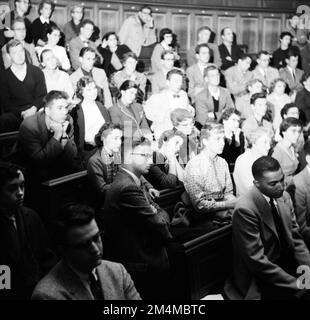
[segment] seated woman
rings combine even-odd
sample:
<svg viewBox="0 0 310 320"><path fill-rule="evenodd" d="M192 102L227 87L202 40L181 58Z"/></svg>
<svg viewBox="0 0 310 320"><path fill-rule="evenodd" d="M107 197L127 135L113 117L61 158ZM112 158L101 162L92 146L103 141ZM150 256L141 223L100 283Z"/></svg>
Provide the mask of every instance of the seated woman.
<svg viewBox="0 0 310 320"><path fill-rule="evenodd" d="M108 111L100 102L96 101L98 90L94 80L88 76L84 76L78 81L76 94L77 98L81 99L81 103L76 106L71 112L74 123L74 138L79 152L82 158L86 163L89 158L96 150L95 137L101 127L106 123L110 123L111 121L110 116Z"/></svg>
<svg viewBox="0 0 310 320"><path fill-rule="evenodd" d="M103 59L102 67L105 71L108 78L115 72L121 70L123 67L122 62L121 62L124 54L131 51L125 44L120 45L118 42L118 38L115 32L108 32L103 36L101 45L97 48Z"/></svg>
<svg viewBox="0 0 310 320"><path fill-rule="evenodd" d="M248 149L236 159L233 175L234 180L236 188L236 192L237 196L241 196L245 194L251 186L253 186L252 164L260 157L268 155L270 148L271 139L269 133L267 129L263 127L258 127L258 128L250 132L247 138Z"/></svg>
<svg viewBox="0 0 310 320"><path fill-rule="evenodd" d="M183 135L183 143L180 148L179 155L179 162L184 168L188 161L194 157L198 153L199 145L199 139L200 133L198 129L194 125L194 115L190 111L181 108L177 108L172 111L170 115L171 121L173 125L173 130L178 133Z"/></svg>
<svg viewBox="0 0 310 320"><path fill-rule="evenodd" d="M143 102L146 86L146 76L142 73L136 71L136 68L138 60L137 56L132 52L127 53L123 55L122 63L124 67L123 69L115 73L111 79L111 84L118 89L120 89L120 86L127 80L133 81L138 87L139 91L138 93L137 100L141 103Z"/></svg>
<svg viewBox="0 0 310 320"><path fill-rule="evenodd" d="M153 153L153 164L150 169L148 173L145 177L156 189L160 190L168 188L173 188L180 184L183 180L184 170L181 166L178 161L178 155L180 148L183 143L183 135L176 131L172 130L168 130L163 133L160 138L158 142L158 151Z"/></svg>
<svg viewBox="0 0 310 320"><path fill-rule="evenodd" d="M100 129L95 139L98 149L89 159L87 166L87 177L90 185L92 197L96 204L103 204L104 202L105 195L110 186L113 181L114 177L119 170L121 163L121 151L122 136L123 134L120 126L106 122Z"/></svg>
<svg viewBox="0 0 310 320"><path fill-rule="evenodd" d="M155 45L151 58L151 62L152 72L156 72L162 69L161 56L162 52L166 50L173 51L175 60L179 60L181 58L180 57L175 50L174 52L172 45L173 39L173 34L172 30L168 28L165 28L160 30L159 36L159 40L160 42Z"/></svg>
<svg viewBox="0 0 310 320"><path fill-rule="evenodd" d="M48 49L52 50L57 60L58 64L60 68L66 71L70 70L71 66L70 62L67 55L66 51L64 47L58 45L58 43L61 37L61 31L56 25L52 25L47 28L46 35L46 40L47 42L45 46L36 48L38 55L40 56L42 51L46 49Z"/></svg>
<svg viewBox="0 0 310 320"><path fill-rule="evenodd" d="M285 184L288 188L293 182L293 177L295 174L299 165L298 156L295 149L297 142L302 131L302 124L300 120L295 118L286 118L281 122L280 127L280 135L283 139L277 143L273 150L272 157L278 160L285 176Z"/></svg>
<svg viewBox="0 0 310 320"><path fill-rule="evenodd" d="M49 49L44 49L41 53L40 57L40 61L43 68L42 70L44 75L46 84L47 92L54 90L65 91L68 95L71 100L74 95L74 91L69 75L65 72L58 69L57 65L57 61L53 51Z"/></svg>
<svg viewBox="0 0 310 320"><path fill-rule="evenodd" d="M245 148L245 140L244 135L240 128L240 120L241 114L237 109L229 108L224 111L220 120L220 123L223 123L225 136L225 143L223 152L219 155L225 159L229 166L229 170L232 174L234 167L237 157L243 153Z"/></svg>
<svg viewBox="0 0 310 320"><path fill-rule="evenodd" d="M121 126L124 130L124 136L129 137L136 136L134 137L148 136L152 142L152 134L144 113L142 105L136 102L136 96L138 91L138 87L136 83L127 79L120 87L120 91L121 95L117 101L109 110L113 124L117 124Z"/></svg>

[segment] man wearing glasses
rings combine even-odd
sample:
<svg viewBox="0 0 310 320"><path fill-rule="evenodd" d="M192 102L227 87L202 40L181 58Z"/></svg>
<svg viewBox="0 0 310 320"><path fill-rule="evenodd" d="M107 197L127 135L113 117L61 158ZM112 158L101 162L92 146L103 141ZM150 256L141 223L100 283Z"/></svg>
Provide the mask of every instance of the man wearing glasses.
<svg viewBox="0 0 310 320"><path fill-rule="evenodd" d="M155 32L154 21L152 17L152 9L148 6L143 5L140 9L136 15L128 17L123 23L121 27L120 31L118 35L121 44L127 45L138 57L144 55L148 49L147 47L153 48L156 42L156 36ZM149 59L152 52L149 52Z"/></svg>
<svg viewBox="0 0 310 320"><path fill-rule="evenodd" d="M108 261L102 259L102 232L100 232L94 218L94 210L86 205L72 204L65 207L55 225L55 232L57 245L62 256L62 260L39 282L34 291L32 297L33 300L137 300L141 299L130 276L121 264Z"/></svg>
<svg viewBox="0 0 310 320"><path fill-rule="evenodd" d="M117 174L106 195L105 203L103 213L103 224L105 233L104 252L107 259L119 262L123 264L131 275L135 283L136 287L143 299L163 299L168 298L169 268L169 264L167 252L165 246L172 237L169 230L168 218L168 214L157 205L147 191L141 180L142 175L147 174L152 163L152 155L151 142L143 137L142 139L137 141L125 140L123 144L124 163L121 170Z"/></svg>

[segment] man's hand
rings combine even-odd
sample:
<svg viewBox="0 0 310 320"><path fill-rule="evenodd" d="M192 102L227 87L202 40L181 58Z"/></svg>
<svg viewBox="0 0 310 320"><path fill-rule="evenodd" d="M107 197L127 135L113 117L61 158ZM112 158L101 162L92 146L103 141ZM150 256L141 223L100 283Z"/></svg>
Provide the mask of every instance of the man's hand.
<svg viewBox="0 0 310 320"><path fill-rule="evenodd" d="M50 128L54 133L54 138L59 141L60 141L61 138L63 134L63 127L61 123L53 122L53 120L50 124Z"/></svg>
<svg viewBox="0 0 310 320"><path fill-rule="evenodd" d="M21 112L21 115L23 118L24 119L35 114L37 110L38 109L34 106L32 106L32 107L25 110L26 111Z"/></svg>
<svg viewBox="0 0 310 320"><path fill-rule="evenodd" d="M158 198L160 194L158 190L152 188L151 187L148 191L152 199L157 198Z"/></svg>

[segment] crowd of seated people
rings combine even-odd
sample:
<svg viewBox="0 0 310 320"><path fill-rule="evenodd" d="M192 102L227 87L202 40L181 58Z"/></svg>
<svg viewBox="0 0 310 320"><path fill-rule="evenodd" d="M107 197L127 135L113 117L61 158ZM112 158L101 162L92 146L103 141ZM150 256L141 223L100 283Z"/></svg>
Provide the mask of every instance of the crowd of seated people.
<svg viewBox="0 0 310 320"><path fill-rule="evenodd" d="M308 62L307 46L302 44L306 35L295 28L298 15L289 19L292 31L283 31L279 37L280 47L273 53L259 51L256 58L244 53L234 40L232 28L226 27L219 33L222 43L218 46L211 42L213 31L208 27L201 27L197 33L197 44L187 52L187 64L175 63L182 59L174 42L174 31L167 28L161 29L157 43L151 7L143 5L136 14L124 20L121 30L102 30L94 37L95 24L84 18L84 6L75 4L70 10L72 19L61 29L52 21L54 2L42 0L38 10L39 17L29 24L20 7L23 0L15 0L16 14L1 50L3 64L0 76L0 134L18 131L17 146L9 162L0 162L0 237L12 244L9 248L17 256L12 263L6 247L0 253L0 264L11 264L17 271L19 284L8 298L57 299L173 299L177 293L171 281L175 265L173 247L175 225L171 224L174 212L167 212L156 203L162 190L180 188L185 196L180 199L195 213L195 228L200 222L207 233L206 221L218 226L232 224L234 254L241 262L234 261L232 274L225 286L226 297L245 299L250 298L295 297L293 264L301 261L310 266L309 246L310 185L307 181L310 167L309 129L310 119L310 74L305 66ZM55 251L54 262L41 267L37 254L50 249L42 222L31 209L23 207L25 184L27 189L25 200L29 208L45 209L42 185L45 181L85 171L85 204L78 203L63 207L54 221L46 221L41 213L50 236L55 235L52 230L58 230L56 239L51 238ZM150 69L142 71L136 67L148 55ZM264 218L276 236L264 231ZM31 236L23 242L26 232ZM56 255L61 259L56 266ZM49 290L52 281L54 290ZM103 285L103 278L109 286Z"/></svg>

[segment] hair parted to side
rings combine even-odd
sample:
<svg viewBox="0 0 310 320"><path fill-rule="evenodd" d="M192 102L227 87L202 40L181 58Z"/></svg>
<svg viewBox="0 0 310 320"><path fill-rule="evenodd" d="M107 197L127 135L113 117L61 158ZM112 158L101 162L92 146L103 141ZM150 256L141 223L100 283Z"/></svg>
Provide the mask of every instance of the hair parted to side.
<svg viewBox="0 0 310 320"><path fill-rule="evenodd" d="M187 109L179 108L175 108L170 114L170 118L173 125L173 126L177 126L178 125L185 120L189 119L193 120L194 119L194 115L189 111Z"/></svg>
<svg viewBox="0 0 310 320"><path fill-rule="evenodd" d="M201 133L200 138L201 136L201 141L204 139L208 140L210 138L211 134L217 132L217 133L224 132L224 128L223 124L221 124L215 121L208 121L203 125L201 129Z"/></svg>
<svg viewBox="0 0 310 320"><path fill-rule="evenodd" d="M51 13L50 17L52 16L55 8L55 3L53 1L49 0L42 0L39 5L38 8L38 13L39 17L41 15L41 11L43 8L45 4L47 4L51 6Z"/></svg>
<svg viewBox="0 0 310 320"><path fill-rule="evenodd" d="M19 177L20 172L24 173L25 171L25 169L13 163L0 160L0 195L1 193L1 189L5 184L14 179Z"/></svg>
<svg viewBox="0 0 310 320"><path fill-rule="evenodd" d="M44 108L50 107L52 103L56 100L64 99L67 100L69 99L69 97L67 93L63 91L53 90L52 90L45 96L43 100L44 104Z"/></svg>
<svg viewBox="0 0 310 320"><path fill-rule="evenodd" d="M15 39L12 39L7 43L6 48L8 54L10 53L10 49L18 46L22 46L24 48L22 44L19 40Z"/></svg>
<svg viewBox="0 0 310 320"><path fill-rule="evenodd" d="M301 120L292 117L288 117L288 118L282 120L282 121L279 128L279 132L281 137L283 137L283 133L287 131L290 127L298 127L302 128L302 124Z"/></svg>
<svg viewBox="0 0 310 320"><path fill-rule="evenodd" d="M86 86L92 83L95 83L96 86L96 84L94 80L91 76L83 76L82 79L81 77L77 83L76 94L77 98L81 99L81 100L85 99L83 97L83 92Z"/></svg>
<svg viewBox="0 0 310 320"><path fill-rule="evenodd" d="M262 156L255 161L252 166L252 173L255 180L260 180L266 172L275 172L279 170L281 168L279 162L274 158L270 156Z"/></svg>
<svg viewBox="0 0 310 320"><path fill-rule="evenodd" d="M118 124L108 123L106 123L102 125L102 126L99 130L94 139L95 141L96 146L99 147L103 146L103 142L102 140L106 138L113 130L120 130L121 132L123 131L122 127Z"/></svg>

